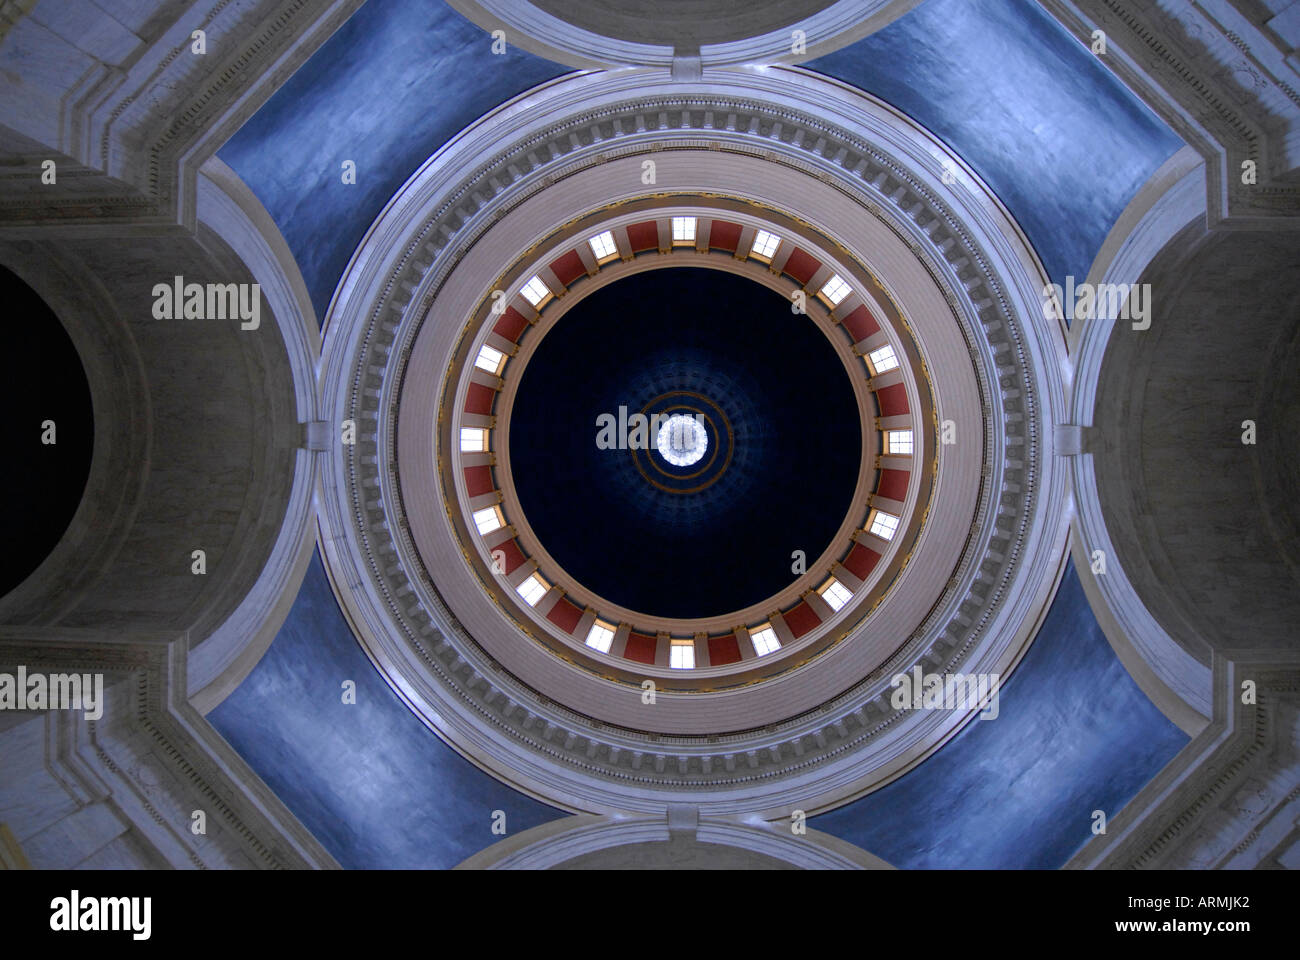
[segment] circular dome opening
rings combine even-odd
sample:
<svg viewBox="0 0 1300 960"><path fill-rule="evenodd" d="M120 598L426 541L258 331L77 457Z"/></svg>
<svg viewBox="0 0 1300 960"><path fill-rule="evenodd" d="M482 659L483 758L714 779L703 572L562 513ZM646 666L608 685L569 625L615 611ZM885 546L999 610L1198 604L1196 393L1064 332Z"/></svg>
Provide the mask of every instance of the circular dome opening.
<svg viewBox="0 0 1300 960"><path fill-rule="evenodd" d="M826 335L809 316L795 313L782 294L743 275L702 267L667 267L624 276L574 303L542 338L523 372L510 410L506 448L523 517L556 566L586 591L628 610L658 618L703 619L746 609L777 595L802 575L792 556L818 557L833 543L851 507L863 459L862 415L845 364Z"/></svg>

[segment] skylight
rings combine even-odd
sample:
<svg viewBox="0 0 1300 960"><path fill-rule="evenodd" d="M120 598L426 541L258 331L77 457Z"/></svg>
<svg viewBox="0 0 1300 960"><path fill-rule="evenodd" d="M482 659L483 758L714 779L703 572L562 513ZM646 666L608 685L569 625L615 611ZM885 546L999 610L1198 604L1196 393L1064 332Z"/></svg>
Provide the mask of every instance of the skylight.
<svg viewBox="0 0 1300 960"><path fill-rule="evenodd" d="M899 524L900 518L891 514L877 510L872 513L868 531L884 540L892 540Z"/></svg>
<svg viewBox="0 0 1300 960"><path fill-rule="evenodd" d="M836 306L844 300L851 291L851 287L837 274L831 277L821 289L820 293L832 306Z"/></svg>
<svg viewBox="0 0 1300 960"><path fill-rule="evenodd" d="M526 299L535 307L550 296L550 290L542 280L537 276L533 276L524 286L521 292Z"/></svg>
<svg viewBox="0 0 1300 960"><path fill-rule="evenodd" d="M539 574L534 573L516 587L517 592L529 606L535 606L546 593L549 588Z"/></svg>
<svg viewBox="0 0 1300 960"><path fill-rule="evenodd" d="M819 593L834 611L838 611L852 599L852 592L839 581L832 577L819 589Z"/></svg>
<svg viewBox="0 0 1300 960"><path fill-rule="evenodd" d="M891 345L885 344L877 349L869 352L868 356L873 372L877 374L893 369L899 366L897 358Z"/></svg>
<svg viewBox="0 0 1300 960"><path fill-rule="evenodd" d="M607 230L589 239L589 243L598 262L602 262L613 257L617 256L617 249L612 232Z"/></svg>
<svg viewBox="0 0 1300 960"><path fill-rule="evenodd" d="M770 261L774 255L781 241L777 235L764 230L759 230L756 234L751 247L750 255L757 258Z"/></svg>
<svg viewBox="0 0 1300 960"><path fill-rule="evenodd" d="M592 625L585 642L587 646L591 647L603 653L608 653L611 648L612 642L616 631L614 626L597 619Z"/></svg>
<svg viewBox="0 0 1300 960"><path fill-rule="evenodd" d="M675 244L688 243L694 243L696 236L696 217L672 217L672 239Z"/></svg>
<svg viewBox="0 0 1300 960"><path fill-rule="evenodd" d="M750 639L756 653L760 656L770 654L779 648L780 644L774 629L768 624L750 632Z"/></svg>

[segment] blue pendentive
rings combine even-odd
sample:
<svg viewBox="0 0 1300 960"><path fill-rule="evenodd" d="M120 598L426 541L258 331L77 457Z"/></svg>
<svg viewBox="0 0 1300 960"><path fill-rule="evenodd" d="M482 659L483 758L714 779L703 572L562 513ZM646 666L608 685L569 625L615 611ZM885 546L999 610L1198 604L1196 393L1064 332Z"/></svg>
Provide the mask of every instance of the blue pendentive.
<svg viewBox="0 0 1300 960"><path fill-rule="evenodd" d="M317 553L289 616L264 658L236 691L207 717L211 723L336 859L346 868L449 868L503 838L492 833L493 811L504 810L510 835L567 815L504 785L472 765L431 733L387 686L353 638L333 595ZM356 683L356 704L343 704L343 681Z"/></svg>
<svg viewBox="0 0 1300 960"><path fill-rule="evenodd" d="M348 260L388 200L430 155L470 123L524 90L570 70L508 45L505 55L491 54L492 37L438 0L370 0L317 51L219 151L219 155L253 190L280 228L301 269L319 318L323 317ZM356 166L356 184L342 183L342 164L350 159Z"/></svg>
<svg viewBox="0 0 1300 960"><path fill-rule="evenodd" d="M906 775L872 794L811 821L814 827L856 844L902 868L1059 868L1091 837L1092 811L1101 810L1111 819L1188 741L1188 737L1153 706L1122 666L1100 630L1071 561L1042 628L1025 657L1000 692L998 718L973 720L938 752Z"/></svg>
<svg viewBox="0 0 1300 960"><path fill-rule="evenodd" d="M1082 283L1109 230L1143 184L1183 142L1112 74L1098 57L1064 30L1039 4L1025 0L928 0L883 30L804 65L885 99L942 138L989 184L1025 230L1052 280L1063 285L1066 274Z"/></svg>

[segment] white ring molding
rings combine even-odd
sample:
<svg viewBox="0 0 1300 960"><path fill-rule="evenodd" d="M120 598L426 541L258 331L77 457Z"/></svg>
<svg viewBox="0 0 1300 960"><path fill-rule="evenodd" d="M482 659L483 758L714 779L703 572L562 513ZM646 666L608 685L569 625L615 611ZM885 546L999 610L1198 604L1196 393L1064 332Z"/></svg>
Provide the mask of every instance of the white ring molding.
<svg viewBox="0 0 1300 960"><path fill-rule="evenodd" d="M548 59L580 68L636 66L671 67L675 59L673 46L639 43L589 31L521 0L447 0L454 9L486 30L505 29L507 41ZM700 66L719 66L758 63L786 63L819 57L877 31L916 6L922 0L841 0L785 28L730 42L700 46ZM805 35L805 52L794 54L793 31L802 30Z"/></svg>
<svg viewBox="0 0 1300 960"><path fill-rule="evenodd" d="M201 713L207 714L236 689L269 648L296 599L316 545L314 459L317 454L304 448L297 451L290 497L276 542L255 584L231 616L189 652L188 697ZM320 358L321 338L310 296L292 252L267 211L245 183L223 162L212 156L201 169L196 188L197 220L217 233L247 267L267 299L289 357L298 421L305 424L317 419L316 377Z"/></svg>
<svg viewBox="0 0 1300 960"><path fill-rule="evenodd" d="M1072 550L1080 580L1112 648L1148 698L1182 729L1194 737L1210 719L1212 708L1212 669L1188 653L1152 616L1124 571L1109 536L1098 493L1093 453L1085 452L1070 458L1076 511L1076 532ZM1201 156L1186 146L1163 164L1133 199L1111 231L1089 272L1088 284L1137 284L1153 259L1184 227L1206 216L1206 170ZM1073 424L1093 425L1100 375L1120 307L1103 297L1099 316L1077 320L1070 333L1073 374L1071 404ZM1101 549L1107 558L1106 575L1092 574L1092 553Z"/></svg>
<svg viewBox="0 0 1300 960"><path fill-rule="evenodd" d="M1063 324L1042 320L1043 270L1019 229L988 188L934 137L883 103L797 68L718 71L707 83L672 83L648 70L563 78L516 98L457 136L417 172L375 222L350 264L329 311L322 381L326 420L357 419L362 439L354 448L335 447L320 475L322 543L333 585L360 641L390 684L431 728L468 757L514 786L563 807L594 812L662 810L686 796L710 815L745 813L782 817L795 805L811 814L855 798L905 772L952 736L973 714L891 709L888 676L922 662L926 671L1010 674L1042 621L1065 564L1068 471L1049 454L1050 431L1066 414ZM708 156L758 176L734 187L761 196L767 182L804 188L781 199L832 221L810 224L853 249L864 230L884 241L878 224L889 225L896 242L861 254L907 305L916 287L941 290L947 336L922 340L933 370L962 364L979 374L981 394L974 409L939 408L938 419L982 418L980 507L963 556L923 619L881 669L806 712L756 730L713 736L654 736L608 726L535 692L532 676L512 675L484 652L421 568L405 529L406 513L436 516L431 503L414 503L394 483L400 380L432 306L431 324L464 322L464 313L442 307L483 289L509 261L494 253L490 276L460 270L498 223L526 210L529 197L571 184L602 184L617 196L638 193L642 156L678 156L695 158L683 168L660 162L656 192L715 187ZM403 438L397 449L428 464L433 438ZM958 483L944 460L962 461L941 448L937 484ZM560 204L558 192L551 225L587 205ZM549 228L535 222L520 247ZM606 683L606 689L640 703L636 694ZM943 184L945 165L958 171L956 184Z"/></svg>

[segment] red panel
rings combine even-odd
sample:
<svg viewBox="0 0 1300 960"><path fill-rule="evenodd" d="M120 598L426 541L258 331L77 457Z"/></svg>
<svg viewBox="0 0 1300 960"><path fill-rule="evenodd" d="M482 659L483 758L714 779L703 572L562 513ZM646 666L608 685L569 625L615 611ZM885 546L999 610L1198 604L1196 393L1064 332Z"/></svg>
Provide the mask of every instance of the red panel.
<svg viewBox="0 0 1300 960"><path fill-rule="evenodd" d="M895 384L877 390L876 394L880 408L880 416L885 417L910 413L904 384Z"/></svg>
<svg viewBox="0 0 1300 960"><path fill-rule="evenodd" d="M713 219L710 230L709 243L711 248L725 250L733 252L737 249L741 232L741 225Z"/></svg>
<svg viewBox="0 0 1300 960"><path fill-rule="evenodd" d="M629 225L627 231L630 245L633 252L637 252L658 248L658 228L655 220Z"/></svg>
<svg viewBox="0 0 1300 960"><path fill-rule="evenodd" d="M471 383L468 388L465 410L468 413L490 415L496 391L485 385L477 383Z"/></svg>
<svg viewBox="0 0 1300 960"><path fill-rule="evenodd" d="M526 558L516 540L511 539L492 548L493 561L501 563L503 573L508 575L525 562ZM497 556L499 551L501 556Z"/></svg>
<svg viewBox="0 0 1300 960"><path fill-rule="evenodd" d="M507 339L517 343L519 337L529 324L525 317L512 307L508 307L493 327L494 332Z"/></svg>
<svg viewBox="0 0 1300 960"><path fill-rule="evenodd" d="M801 601L800 603L782 615L793 636L797 638L807 633L821 623L820 616L805 602Z"/></svg>
<svg viewBox="0 0 1300 960"><path fill-rule="evenodd" d="M878 495L902 502L906 499L907 490L910 477L910 472L891 469L883 469L877 491Z"/></svg>
<svg viewBox="0 0 1300 960"><path fill-rule="evenodd" d="M708 638L708 646L710 665L715 666L724 665L741 661L741 656L737 639L733 633L728 635Z"/></svg>
<svg viewBox="0 0 1300 960"><path fill-rule="evenodd" d="M865 305L860 305L847 315L841 321L855 344L879 332L879 325Z"/></svg>
<svg viewBox="0 0 1300 960"><path fill-rule="evenodd" d="M821 266L820 262L800 249L796 248L791 253L784 267L784 272L798 281L801 285L806 286Z"/></svg>
<svg viewBox="0 0 1300 960"><path fill-rule="evenodd" d="M549 619L567 633L573 632L582 616L583 611L567 600L562 597L552 608L547 615Z"/></svg>
<svg viewBox="0 0 1300 960"><path fill-rule="evenodd" d="M560 282L566 287L579 277L586 274L586 268L576 250L571 250L550 264L550 268Z"/></svg>
<svg viewBox="0 0 1300 960"><path fill-rule="evenodd" d="M842 565L861 580L865 581L869 576L881 558L880 554L864 545L856 543L847 557L842 561Z"/></svg>
<svg viewBox="0 0 1300 960"><path fill-rule="evenodd" d="M654 665L658 641L656 637L631 632L628 637L625 653L626 658L637 662Z"/></svg>
<svg viewBox="0 0 1300 960"><path fill-rule="evenodd" d="M468 496L473 497L492 492L495 488L490 466L483 466L464 467Z"/></svg>

